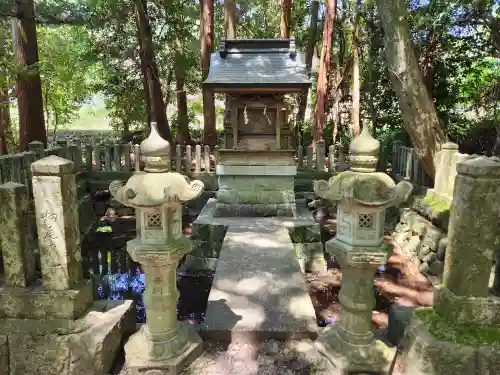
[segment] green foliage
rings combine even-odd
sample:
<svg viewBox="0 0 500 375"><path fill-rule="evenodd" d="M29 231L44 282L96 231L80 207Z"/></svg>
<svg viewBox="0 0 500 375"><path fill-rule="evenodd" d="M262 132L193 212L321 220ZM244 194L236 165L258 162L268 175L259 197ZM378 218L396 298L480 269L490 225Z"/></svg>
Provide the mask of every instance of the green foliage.
<svg viewBox="0 0 500 375"><path fill-rule="evenodd" d="M86 32L82 27L61 26L56 28L38 27L38 34L39 55L40 63L40 72L42 83L42 91L44 99L46 128L55 131L60 127L68 124L78 118L78 112L82 104L88 99L91 94L89 83L92 79L94 71L92 68L93 62L86 59L88 40Z"/></svg>

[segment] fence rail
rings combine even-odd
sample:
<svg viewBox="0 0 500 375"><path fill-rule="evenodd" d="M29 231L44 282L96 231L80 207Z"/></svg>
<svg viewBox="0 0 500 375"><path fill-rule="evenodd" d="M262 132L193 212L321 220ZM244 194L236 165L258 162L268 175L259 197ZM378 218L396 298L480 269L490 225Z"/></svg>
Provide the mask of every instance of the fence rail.
<svg viewBox="0 0 500 375"><path fill-rule="evenodd" d="M129 143L123 144L97 143L93 144L84 144L77 138L63 140L58 140L55 146L45 148L41 142L30 142L29 151L14 154L0 155L0 183L11 181L31 186L30 170L31 164L37 160L50 155L56 155L75 162L75 172L110 172L139 170L143 167L140 158L140 146ZM177 145L172 151L171 162L171 169L180 173L209 174L215 172L217 161L218 147L212 148L206 145L186 146ZM319 141L315 150L310 146L299 146L295 154L295 160L299 170L307 171L332 172L345 170L347 166L344 153L331 145L326 153L324 141Z"/></svg>

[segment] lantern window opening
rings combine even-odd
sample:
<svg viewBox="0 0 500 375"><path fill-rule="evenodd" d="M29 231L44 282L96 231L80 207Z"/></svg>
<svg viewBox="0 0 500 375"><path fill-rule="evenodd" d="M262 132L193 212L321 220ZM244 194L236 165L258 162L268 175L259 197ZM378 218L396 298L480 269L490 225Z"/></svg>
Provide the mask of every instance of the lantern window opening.
<svg viewBox="0 0 500 375"><path fill-rule="evenodd" d="M363 213L358 215L358 228L363 229L373 229L374 227L374 215L372 214Z"/></svg>
<svg viewBox="0 0 500 375"><path fill-rule="evenodd" d="M164 227L162 227L162 223L161 214L153 213L155 214L147 214L146 219L146 229L149 230L160 230Z"/></svg>

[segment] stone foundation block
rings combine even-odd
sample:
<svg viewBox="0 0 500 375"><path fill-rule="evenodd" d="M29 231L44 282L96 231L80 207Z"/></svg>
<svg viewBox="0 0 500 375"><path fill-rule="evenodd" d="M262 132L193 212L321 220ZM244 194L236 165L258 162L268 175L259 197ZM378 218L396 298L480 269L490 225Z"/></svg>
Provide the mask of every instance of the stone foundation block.
<svg viewBox="0 0 500 375"><path fill-rule="evenodd" d="M318 223L312 223L308 225L293 226L289 228L289 234L291 239L293 243L308 243L321 242L321 236L320 227Z"/></svg>
<svg viewBox="0 0 500 375"><path fill-rule="evenodd" d="M458 341L465 341L469 343L470 339L459 338L460 334L453 332L447 332L452 326L439 325L440 334L446 333L455 340L453 341L440 340L429 331L429 326L414 313L405 335L403 357L405 368L405 374L410 375L473 375L496 374L500 373L500 359L497 354L500 349L500 328L496 334L499 342L490 344L486 343L493 338L491 330L488 332L489 338L476 338L477 342L471 343L471 347ZM444 318L440 317L445 322Z"/></svg>
<svg viewBox="0 0 500 375"><path fill-rule="evenodd" d="M69 323L61 330L56 329L60 322L53 321L35 320L36 324L26 325L23 320L9 321L8 329L9 361L9 375L23 374L38 375L106 375L111 371L116 357L121 347L123 338L131 333L135 328L135 304L131 301L96 301L90 311L81 319Z"/></svg>
<svg viewBox="0 0 500 375"><path fill-rule="evenodd" d="M295 203L295 194L293 190L222 190L222 189L217 192L217 202L224 204L264 204L268 205L272 204Z"/></svg>
<svg viewBox="0 0 500 375"><path fill-rule="evenodd" d="M205 222L200 218L193 223L192 227L191 240L201 241L208 242L206 241L222 242L225 236L228 226L219 224Z"/></svg>
<svg viewBox="0 0 500 375"><path fill-rule="evenodd" d="M434 294L434 302L433 306L435 310L449 321L464 325L473 325L487 327L500 327L500 305L496 303L489 297L478 297L458 296L444 286L435 287Z"/></svg>
<svg viewBox="0 0 500 375"><path fill-rule="evenodd" d="M273 217L277 216L286 217L296 217L296 207L295 203L269 204L226 204L217 202L214 213L214 217Z"/></svg>
<svg viewBox="0 0 500 375"><path fill-rule="evenodd" d="M216 270L218 258L198 257L192 254L187 254L184 262L180 268L180 272L196 272L209 270L210 271L214 271Z"/></svg>
<svg viewBox="0 0 500 375"><path fill-rule="evenodd" d="M203 241L192 239L193 249L191 254L198 257L207 257L218 258L222 247L223 240L213 240Z"/></svg>
<svg viewBox="0 0 500 375"><path fill-rule="evenodd" d="M41 285L34 286L26 288L17 288L4 286L0 288L0 318L42 319L58 318L73 319L77 319L83 315L93 303L93 286L91 280L84 280L77 289L53 291L47 290Z"/></svg>
<svg viewBox="0 0 500 375"><path fill-rule="evenodd" d="M0 335L0 375L9 375L9 355L8 340L6 335Z"/></svg>
<svg viewBox="0 0 500 375"><path fill-rule="evenodd" d="M168 350L170 347L168 342L155 344L150 342L146 342L144 337L140 331L132 336L125 346L126 359L129 369L129 375L142 375L146 374L157 375L178 375L188 366L198 358L204 352L203 342L192 325L181 323L182 328L181 333L187 335L187 345L181 350L176 351L180 354L172 356L160 350L152 350L156 345L159 349ZM158 359L164 357L167 359Z"/></svg>

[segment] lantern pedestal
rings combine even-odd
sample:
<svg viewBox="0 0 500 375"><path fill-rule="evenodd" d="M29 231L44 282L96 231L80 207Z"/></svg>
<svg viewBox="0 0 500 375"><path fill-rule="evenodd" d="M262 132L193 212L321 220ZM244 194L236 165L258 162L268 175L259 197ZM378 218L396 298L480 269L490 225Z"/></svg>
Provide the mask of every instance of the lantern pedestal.
<svg viewBox="0 0 500 375"><path fill-rule="evenodd" d="M125 346L126 359L129 369L131 375L145 374L152 370L155 375L179 375L184 369L201 355L203 351L203 343L200 337L192 325L186 323L178 322L175 330L175 334L169 341L153 341L146 325L142 326L140 330L129 339Z"/></svg>
<svg viewBox="0 0 500 375"><path fill-rule="evenodd" d="M158 375L162 374L169 375L179 374L183 369L197 358L203 351L203 343L193 326L177 321L176 302L179 296L176 284L176 271L179 260L186 254L190 252L192 245L190 240L184 237L180 237L166 245L148 245L143 243L137 238L127 243L127 249L133 260L141 264L145 275L146 287L144 294L144 301L147 313L147 321L138 332L133 335L125 345L126 360L130 368L131 374L141 374L148 369L154 368Z"/></svg>
<svg viewBox="0 0 500 375"><path fill-rule="evenodd" d="M383 342L374 338L372 323L372 311L375 304L375 298L373 292L373 282L375 274L379 266L386 263L389 249L384 245L377 247L363 247L348 245L335 238L326 243L327 250L334 255L339 262L342 270L342 280L339 301L341 305L340 316L338 323L325 329L316 342L317 349L338 368L346 372L376 372L382 374L389 374L397 351L396 347L389 347Z"/></svg>

